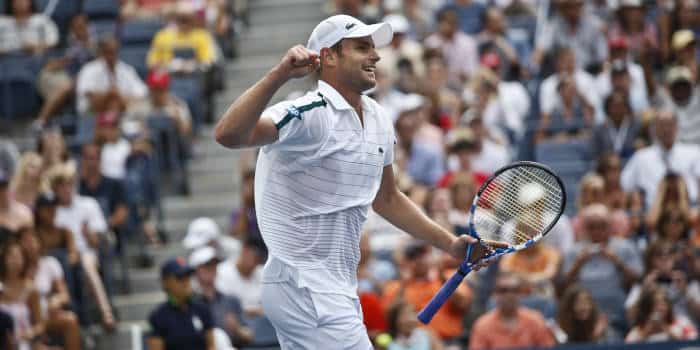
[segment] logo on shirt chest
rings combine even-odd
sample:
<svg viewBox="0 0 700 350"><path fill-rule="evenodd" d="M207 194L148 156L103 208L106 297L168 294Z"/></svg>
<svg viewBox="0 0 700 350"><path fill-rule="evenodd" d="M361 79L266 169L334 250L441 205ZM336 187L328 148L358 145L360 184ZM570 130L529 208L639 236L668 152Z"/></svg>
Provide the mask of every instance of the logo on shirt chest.
<svg viewBox="0 0 700 350"><path fill-rule="evenodd" d="M193 316L192 321L194 329L198 332L202 331L203 329L203 324L200 318L196 316Z"/></svg>

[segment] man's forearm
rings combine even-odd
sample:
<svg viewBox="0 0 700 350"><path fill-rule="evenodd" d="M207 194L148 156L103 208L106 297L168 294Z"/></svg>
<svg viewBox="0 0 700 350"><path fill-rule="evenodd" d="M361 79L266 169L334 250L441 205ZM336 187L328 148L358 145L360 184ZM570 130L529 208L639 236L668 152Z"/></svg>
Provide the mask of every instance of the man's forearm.
<svg viewBox="0 0 700 350"><path fill-rule="evenodd" d="M235 101L224 114L216 126L215 135L217 142L227 147L234 147L244 145L249 138L264 109L278 89L287 81L275 68L269 72L260 80L240 96Z"/></svg>
<svg viewBox="0 0 700 350"><path fill-rule="evenodd" d="M373 209L380 215L388 221L400 229L419 239L429 242L439 248L443 250L447 251L455 238L453 234L447 231L433 221L420 210L407 196L397 190L397 194L390 199L375 202Z"/></svg>

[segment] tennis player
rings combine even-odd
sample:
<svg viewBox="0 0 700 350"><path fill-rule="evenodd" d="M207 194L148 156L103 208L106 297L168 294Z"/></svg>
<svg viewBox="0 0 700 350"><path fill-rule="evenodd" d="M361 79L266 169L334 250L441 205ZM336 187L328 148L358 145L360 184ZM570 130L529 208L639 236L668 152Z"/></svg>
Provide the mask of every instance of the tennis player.
<svg viewBox="0 0 700 350"><path fill-rule="evenodd" d="M385 23L367 25L349 15L336 15L322 21L312 32L306 47L299 45L290 48L278 64L260 80L234 101L216 126L216 141L229 148L262 146L257 162L255 184L255 200L260 230L270 252L263 274L262 306L276 330L282 349L372 349L371 344L364 326L357 291L360 231L370 205L380 215L399 228L448 252L461 261L465 258L467 245L476 242L472 237L453 235L432 221L396 187L392 167L395 139L392 122L376 101L362 94L375 86L376 63L380 59L375 49L389 43L393 35L391 27ZM289 80L313 74L319 74L318 88L294 100L281 102L265 109L275 92ZM485 254L485 249L476 244L475 260Z"/></svg>

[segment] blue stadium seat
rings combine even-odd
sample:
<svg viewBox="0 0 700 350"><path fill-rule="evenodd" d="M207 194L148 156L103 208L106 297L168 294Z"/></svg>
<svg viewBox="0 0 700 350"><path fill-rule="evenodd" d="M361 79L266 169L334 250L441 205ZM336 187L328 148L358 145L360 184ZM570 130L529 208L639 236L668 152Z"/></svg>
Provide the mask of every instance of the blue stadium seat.
<svg viewBox="0 0 700 350"><path fill-rule="evenodd" d="M587 161L591 159L591 156L589 148L589 139L582 139L568 142L558 142L548 141L538 143L535 147L535 159L539 162L546 163L561 161Z"/></svg>
<svg viewBox="0 0 700 350"><path fill-rule="evenodd" d="M146 121L149 129L149 133L155 146L158 164L161 169L167 169L173 176L173 181L177 189L183 194L189 194L189 183L188 174L186 168L186 155L184 154L184 148L181 142L173 119L167 116L161 115L153 115L148 117Z"/></svg>
<svg viewBox="0 0 700 350"><path fill-rule="evenodd" d="M82 0L61 0L57 2L55 8L49 13L45 12L52 10L47 8L47 6L52 0L33 0L34 4L37 9L48 14L57 25L61 33L66 33L71 18L81 12Z"/></svg>
<svg viewBox="0 0 700 350"><path fill-rule="evenodd" d="M161 20L134 20L122 24L120 38L122 45L150 45L151 42L156 33L164 26Z"/></svg>
<svg viewBox="0 0 700 350"><path fill-rule="evenodd" d="M0 100L0 113L3 117L7 118L28 117L32 116L38 112L40 107L40 99L35 88L33 76L24 76L19 75L12 77L6 77L0 80L0 87L2 95L2 100Z"/></svg>
<svg viewBox="0 0 700 350"><path fill-rule="evenodd" d="M107 19L90 20L89 25L93 33L95 33L97 36L99 38L107 36L116 36L118 29L118 23L115 19L111 19L107 18Z"/></svg>
<svg viewBox="0 0 700 350"><path fill-rule="evenodd" d="M190 109L194 131L197 132L203 122L203 106L202 102L203 88L200 77L196 75L191 76L176 76L172 77L171 82L170 91L175 95L179 97L185 101Z"/></svg>
<svg viewBox="0 0 700 350"><path fill-rule="evenodd" d="M119 16L120 12L119 1L109 0L90 0L88 1L84 1L83 8L83 12L91 19L111 19L116 20Z"/></svg>
<svg viewBox="0 0 700 350"><path fill-rule="evenodd" d="M128 45L120 48L119 53L119 58L124 62L134 67L141 78L144 80L148 72L148 68L146 60L149 48L147 45L133 45L135 46Z"/></svg>

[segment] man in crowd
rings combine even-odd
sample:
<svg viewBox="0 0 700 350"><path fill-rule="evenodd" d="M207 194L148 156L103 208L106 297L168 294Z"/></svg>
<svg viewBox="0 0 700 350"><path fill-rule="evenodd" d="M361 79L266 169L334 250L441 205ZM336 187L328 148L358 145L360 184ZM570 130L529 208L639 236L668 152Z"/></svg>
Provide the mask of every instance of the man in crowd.
<svg viewBox="0 0 700 350"><path fill-rule="evenodd" d="M538 312L519 306L519 295L522 291L523 282L514 274L501 274L497 279L493 292L497 302L497 308L483 315L476 320L471 332L469 350L508 348L550 347L554 345L555 341L542 315Z"/></svg>
<svg viewBox="0 0 700 350"><path fill-rule="evenodd" d="M12 232L17 232L19 229L27 227L33 227L34 223L33 216L31 212L28 208L11 198L9 188L10 174L0 167L0 226L5 228Z"/></svg>
<svg viewBox="0 0 700 350"><path fill-rule="evenodd" d="M247 317L253 317L262 315L261 295L262 283L262 268L261 264L266 260L266 250L261 240L253 238L248 238L243 245L240 256L234 259L229 259L220 263L215 283L216 289L220 291L223 295L234 296L240 300L244 311Z"/></svg>

